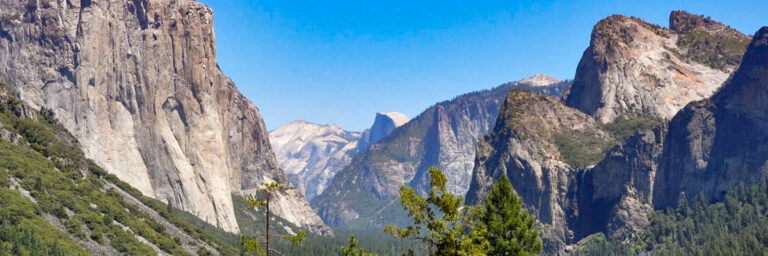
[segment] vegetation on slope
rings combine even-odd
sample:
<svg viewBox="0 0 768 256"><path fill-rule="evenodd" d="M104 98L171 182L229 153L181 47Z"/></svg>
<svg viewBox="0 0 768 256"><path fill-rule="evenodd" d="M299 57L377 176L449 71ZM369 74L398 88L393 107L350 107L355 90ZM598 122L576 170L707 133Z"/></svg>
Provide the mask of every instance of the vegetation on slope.
<svg viewBox="0 0 768 256"><path fill-rule="evenodd" d="M76 255L91 255L65 234L47 222L44 218L40 217L41 211L40 207L24 197L17 191L8 188L10 185L7 171L2 170L0 173L0 227L0 255L49 255L53 256Z"/></svg>
<svg viewBox="0 0 768 256"><path fill-rule="evenodd" d="M677 208L663 211L658 211L654 214L650 227L642 234L632 239L616 238L606 238L603 234L593 235L585 240L575 254L580 255L636 255L640 254L661 255L765 255L768 251L768 182L764 181L758 184L748 186L742 185L732 188L726 195L722 202L710 203L700 198L691 204L683 203Z"/></svg>
<svg viewBox="0 0 768 256"><path fill-rule="evenodd" d="M724 70L728 67L738 65L751 39L747 37L732 36L714 33L700 29L695 29L679 36L677 44L679 48L687 49L687 57L695 61L716 69Z"/></svg>
<svg viewBox="0 0 768 256"><path fill-rule="evenodd" d="M441 256L446 255L465 255L469 256L494 255L535 255L541 253L543 246L534 219L522 206L522 199L515 194L508 178L503 175L494 186L490 194L483 204L473 207L463 206L464 198L450 193L446 189L447 178L439 168L429 168L430 178L428 197L419 196L414 189L401 186L400 204L408 213L411 223L402 228L389 225L383 231L395 237L410 239L424 243L429 255ZM409 251L403 254L414 255L415 251Z"/></svg>
<svg viewBox="0 0 768 256"><path fill-rule="evenodd" d="M579 168L586 168L598 163L605 158L605 155L610 148L623 142L638 131L651 129L660 123L660 121L631 114L625 114L620 116L613 122L606 124L600 124L600 128L610 134L613 139L607 140L592 136L585 132L563 132L554 134L553 138L564 161L570 165Z"/></svg>
<svg viewBox="0 0 768 256"><path fill-rule="evenodd" d="M88 250L113 250L126 255L156 255L158 250L171 255L193 255L184 246L179 238L168 235L164 226L154 220L136 205L129 203L114 189L107 184L114 183L143 201L162 214L166 207L162 204L148 200L135 190L112 175L108 175L100 168L85 158L76 140L56 121L51 112L44 109L39 112L33 111L16 98L9 86L0 86L0 122L5 139L0 139L0 178L3 182L1 202L5 224L0 227L3 241L12 241L12 250L23 250L25 245L37 246L32 254L45 251L56 252L62 248L75 254L86 254L84 249L74 245L87 246ZM195 235L195 228L175 217L170 213L165 213L166 217L184 229L190 230L190 234ZM56 227L50 223L60 222L70 239L64 239L63 232L55 232ZM28 191L29 199L19 198L18 191ZM235 255L235 251L222 247L222 253ZM17 245L12 239L27 239ZM41 215L50 216L47 222ZM202 238L206 235L196 234ZM9 189L9 185L17 184Z"/></svg>

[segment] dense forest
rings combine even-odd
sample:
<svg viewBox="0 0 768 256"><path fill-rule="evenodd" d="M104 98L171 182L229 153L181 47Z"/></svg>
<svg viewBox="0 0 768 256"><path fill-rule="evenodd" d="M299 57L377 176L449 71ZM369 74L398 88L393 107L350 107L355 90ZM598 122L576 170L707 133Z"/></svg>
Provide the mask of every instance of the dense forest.
<svg viewBox="0 0 768 256"><path fill-rule="evenodd" d="M683 198L678 208L655 212L650 227L641 235L633 239L627 239L618 237L608 238L601 233L587 238L575 255L635 255L649 253L653 255L762 255L768 252L768 180L755 185L742 185L732 188L721 202L710 203L698 197L690 204Z"/></svg>

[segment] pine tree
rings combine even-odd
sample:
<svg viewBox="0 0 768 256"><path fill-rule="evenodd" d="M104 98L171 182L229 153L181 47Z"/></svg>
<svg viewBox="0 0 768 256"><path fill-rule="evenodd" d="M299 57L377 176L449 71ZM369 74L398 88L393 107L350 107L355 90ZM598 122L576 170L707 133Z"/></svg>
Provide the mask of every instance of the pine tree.
<svg viewBox="0 0 768 256"><path fill-rule="evenodd" d="M490 244L490 249L487 255L536 255L542 251L542 243L538 231L534 225L534 218L528 214L526 210L522 208L522 199L513 192L511 184L506 175L503 175L494 186L485 201L480 214L478 228L481 229L484 236Z"/></svg>
<svg viewBox="0 0 768 256"><path fill-rule="evenodd" d="M283 235L270 232L270 203L278 194L285 190L285 186L274 182L263 185L265 186L257 191L264 195L265 200L259 200L255 197L248 198L245 200L249 205L249 209L261 208L265 208L265 232L256 236L263 237L263 240L252 237L244 236L240 238L241 245L246 252L255 252L261 255L265 255L269 256L274 254L283 255L283 254L274 248L271 247L271 238L273 237L282 238L288 240L296 246L302 246L302 240L307 234L303 232L299 232L295 235L285 234ZM265 243L263 248L260 243Z"/></svg>
<svg viewBox="0 0 768 256"><path fill-rule="evenodd" d="M344 256L377 256L377 254L365 252L363 248L357 248L357 241L356 237L353 235L350 237L349 248L345 247L341 247L341 251L342 251L341 255Z"/></svg>
<svg viewBox="0 0 768 256"><path fill-rule="evenodd" d="M476 208L463 207L463 197L448 193L446 187L447 179L440 169L430 167L429 172L431 177L430 184L431 188L426 199L420 196L412 189L401 185L400 198L400 204L406 210L413 224L403 228L397 228L392 225L387 225L384 232L400 238L410 238L425 242L430 247L431 255L485 255L488 243L473 228L475 224Z"/></svg>

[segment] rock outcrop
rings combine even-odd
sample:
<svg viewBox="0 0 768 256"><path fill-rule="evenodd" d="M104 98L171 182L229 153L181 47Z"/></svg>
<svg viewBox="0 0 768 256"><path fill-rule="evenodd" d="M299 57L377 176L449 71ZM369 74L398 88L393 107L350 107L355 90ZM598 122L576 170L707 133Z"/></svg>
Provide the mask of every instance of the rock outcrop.
<svg viewBox="0 0 768 256"><path fill-rule="evenodd" d="M726 190L740 184L757 182L768 177L768 152L763 145L768 144L768 89L768 27L763 27L754 36L736 70L722 87L710 98L690 103L676 114L668 124L664 122L651 129L637 129L618 123L600 124L589 127L588 122L577 118L567 110L556 110L560 115L537 120L538 116L547 116L546 111L559 108L549 100L530 98L534 107L526 107L525 101L509 101L503 106L495 130L479 143L472 186L467 196L468 203L479 203L496 179L502 175L508 175L516 191L541 223L547 252L552 253L563 252L564 245L572 244L589 235L602 232L619 239L630 238L639 234L648 226L653 209L662 209L676 206L680 200L693 200L700 195L711 201L721 200ZM555 166L548 156L564 155L570 143L558 143L554 127L561 127L563 120L581 120L582 125L570 124L571 128L595 127L620 139L621 127L630 128L636 133L612 148L594 166L561 160ZM600 139L590 140L588 135L602 134L597 130L581 136L578 131L567 131L583 141L605 141ZM581 143L577 148L583 151L594 143ZM511 92L509 97L524 98ZM535 195L551 195L543 198Z"/></svg>
<svg viewBox="0 0 768 256"><path fill-rule="evenodd" d="M555 248L561 248L574 238L573 230L568 227L575 202L570 196L571 187L574 187L575 177L582 159L588 159L590 155L602 155L613 140L612 135L602 129L600 125L587 115L564 105L555 97L538 94L523 90L515 89L507 95L492 133L484 137L478 144L471 186L467 195L467 203L473 205L483 200L496 180L503 175L509 177L515 191L522 199L529 211L533 213L542 225L542 234L545 238L545 246L551 251Z"/></svg>
<svg viewBox="0 0 768 256"><path fill-rule="evenodd" d="M704 18L676 10L670 16L670 30L650 24L637 18L615 15L600 21L594 28L589 47L585 50L565 104L587 113L602 123L609 123L628 113L639 116L657 119L669 119L690 102L710 97L722 84L737 65L749 41L749 37L710 19Z"/></svg>
<svg viewBox="0 0 768 256"><path fill-rule="evenodd" d="M217 65L212 12L210 8L191 0L84 1L1 1L0 9L0 73L4 75L1 79L16 88L23 100L36 108L45 107L52 110L60 121L82 143L86 155L146 195L168 202L230 232L238 232L231 196L236 191L253 189L270 180L289 185L288 179L280 168L272 152L265 127L256 107L239 93L232 81L224 75ZM306 214L311 211L305 199L299 195L284 201L286 209ZM319 233L329 231L315 214L296 225L312 228Z"/></svg>
<svg viewBox="0 0 768 256"><path fill-rule="evenodd" d="M322 192L336 173L343 169L357 152L357 147L361 134L357 132L346 131L337 125L322 125L301 121L294 121L269 133L271 144L279 162L293 184L310 200Z"/></svg>
<svg viewBox="0 0 768 256"><path fill-rule="evenodd" d="M377 142L388 135L397 128L408 122L411 119L403 114L396 112L380 113L377 113L371 128L364 130L362 135L357 145L359 151L361 152L367 150L369 146Z"/></svg>
<svg viewBox="0 0 768 256"><path fill-rule="evenodd" d="M425 111L378 142L370 146L367 151L359 153L346 168L337 174L328 188L319 196L312 200L313 205L323 219L331 226L343 226L353 221L360 225L378 225L395 221L399 206L395 201L401 185L405 184L416 188L422 193L428 190L427 168L434 166L441 168L448 178L448 190L456 194L464 194L469 186L471 178L477 141L493 128L501 104L507 92L514 88L522 88L544 93L561 94L570 83L566 81L548 85L534 85L518 82L508 83L493 89L461 95L452 100L439 103Z"/></svg>
<svg viewBox="0 0 768 256"><path fill-rule="evenodd" d="M727 189L741 183L753 183L768 177L768 151L765 147L768 142L768 89L768 27L763 27L755 35L742 60L739 68L726 83L721 90L710 99L692 103L675 116L669 124L669 132L664 145L664 151L654 187L653 203L658 208L676 206L680 197L692 199L703 194L708 200L720 200Z"/></svg>

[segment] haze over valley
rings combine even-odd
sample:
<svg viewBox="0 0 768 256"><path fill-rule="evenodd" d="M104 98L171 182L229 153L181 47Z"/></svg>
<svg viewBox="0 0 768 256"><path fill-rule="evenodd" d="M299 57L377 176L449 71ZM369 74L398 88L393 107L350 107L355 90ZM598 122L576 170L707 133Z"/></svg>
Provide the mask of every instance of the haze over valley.
<svg viewBox="0 0 768 256"><path fill-rule="evenodd" d="M619 12L636 4L569 3L445 3L429 7L419 3L319 3L165 0L33 1L0 1L0 255L658 255L756 255L768 253L768 108L768 30L763 2L737 13L731 3L718 10L706 2L673 7L668 3L636 12L653 14L651 20ZM714 12L736 25L682 7ZM572 6L573 12L555 18L547 14Z"/></svg>

